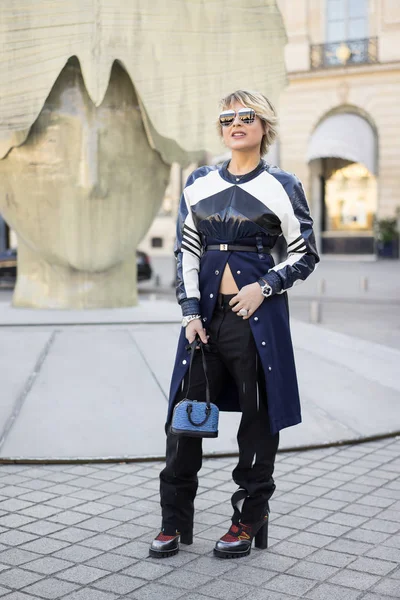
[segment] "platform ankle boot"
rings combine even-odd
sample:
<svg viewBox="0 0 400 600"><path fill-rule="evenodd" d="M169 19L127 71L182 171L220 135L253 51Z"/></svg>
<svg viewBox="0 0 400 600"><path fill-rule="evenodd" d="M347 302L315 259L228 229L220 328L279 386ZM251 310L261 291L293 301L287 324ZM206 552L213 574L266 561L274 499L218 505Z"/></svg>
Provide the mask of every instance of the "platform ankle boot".
<svg viewBox="0 0 400 600"><path fill-rule="evenodd" d="M151 544L149 551L149 556L156 558L166 558L174 555L179 552L179 542L190 546L193 542L193 527L180 531L176 531L174 535L167 535L161 530L160 532Z"/></svg>
<svg viewBox="0 0 400 600"><path fill-rule="evenodd" d="M233 522L228 532L216 543L214 550L214 555L223 558L237 558L249 555L250 553L253 539L255 539L255 548L266 549L268 546L268 531L269 513L267 513L262 520L257 523L247 525L240 522L236 525Z"/></svg>
<svg viewBox="0 0 400 600"><path fill-rule="evenodd" d="M234 508L234 514L232 520L232 524L228 532L217 541L214 550L214 555L220 558L237 558L246 556L250 554L253 540L255 540L255 547L261 549L266 549L268 545L269 505L263 518L256 523L248 524L241 522L241 513L237 505L247 496L247 491L239 489L232 497L232 504Z"/></svg>

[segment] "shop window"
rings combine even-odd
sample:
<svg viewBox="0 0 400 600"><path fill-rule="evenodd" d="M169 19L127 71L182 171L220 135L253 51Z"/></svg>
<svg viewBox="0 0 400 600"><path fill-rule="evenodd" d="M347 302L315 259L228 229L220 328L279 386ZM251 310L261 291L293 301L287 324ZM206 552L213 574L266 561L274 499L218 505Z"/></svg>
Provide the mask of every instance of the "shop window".
<svg viewBox="0 0 400 600"><path fill-rule="evenodd" d="M372 231L377 205L377 185L376 178L362 164L354 163L343 168L336 170L326 182L325 197L326 213L326 231L346 232Z"/></svg>

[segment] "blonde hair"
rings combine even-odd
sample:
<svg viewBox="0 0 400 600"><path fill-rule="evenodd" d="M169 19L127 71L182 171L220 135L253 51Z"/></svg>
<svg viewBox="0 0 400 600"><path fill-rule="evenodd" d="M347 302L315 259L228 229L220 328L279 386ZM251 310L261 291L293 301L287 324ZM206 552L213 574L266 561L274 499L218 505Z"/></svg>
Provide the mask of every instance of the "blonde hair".
<svg viewBox="0 0 400 600"><path fill-rule="evenodd" d="M274 107L270 101L264 95L259 92L254 91L236 90L221 99L219 104L221 111L230 108L235 101L240 103L247 107L252 108L263 123L265 133L262 138L260 149L261 156L265 155L270 147L276 139L277 135L278 118ZM220 136L223 138L222 127L217 119L217 129Z"/></svg>

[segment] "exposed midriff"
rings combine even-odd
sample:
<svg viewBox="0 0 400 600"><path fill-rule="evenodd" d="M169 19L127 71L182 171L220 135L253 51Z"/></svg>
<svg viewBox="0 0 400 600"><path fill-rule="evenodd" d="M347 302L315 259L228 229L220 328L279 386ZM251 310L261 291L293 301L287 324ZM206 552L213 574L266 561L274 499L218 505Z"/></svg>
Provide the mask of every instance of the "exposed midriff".
<svg viewBox="0 0 400 600"><path fill-rule="evenodd" d="M227 262L222 276L220 285L219 292L223 294L231 294L239 292L239 290L235 281L228 263Z"/></svg>

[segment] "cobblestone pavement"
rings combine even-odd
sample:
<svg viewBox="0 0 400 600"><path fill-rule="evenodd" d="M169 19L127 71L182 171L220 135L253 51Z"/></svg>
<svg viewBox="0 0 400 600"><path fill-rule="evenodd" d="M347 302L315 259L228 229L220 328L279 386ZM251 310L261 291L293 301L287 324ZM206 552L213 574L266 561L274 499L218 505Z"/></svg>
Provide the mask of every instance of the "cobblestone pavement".
<svg viewBox="0 0 400 600"><path fill-rule="evenodd" d="M387 600L400 597L400 442L398 438L371 443L278 455L276 470L277 490L271 504L270 546L268 550L253 549L249 557L233 560L216 559L211 553L215 540L227 530L231 510L229 499L234 486L230 478L235 459L211 459L204 461L198 493L194 545L182 547L178 555L162 560L148 558L148 545L159 528L158 477L161 463L104 463L77 465L0 465L0 597L9 600L49 599L88 600L116 600L124 598L139 600L204 600L208 599L291 600L298 598L313 600Z"/></svg>

